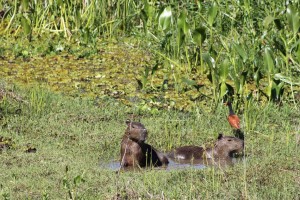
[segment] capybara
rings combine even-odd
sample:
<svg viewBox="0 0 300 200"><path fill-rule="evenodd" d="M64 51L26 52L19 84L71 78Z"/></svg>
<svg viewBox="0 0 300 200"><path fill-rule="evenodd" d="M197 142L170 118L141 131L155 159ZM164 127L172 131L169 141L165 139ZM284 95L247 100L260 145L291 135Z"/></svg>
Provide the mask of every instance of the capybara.
<svg viewBox="0 0 300 200"><path fill-rule="evenodd" d="M127 128L121 142L121 160L120 158L121 167L137 166L141 167L152 166L158 167L157 166L167 165L168 161L167 157L145 142L148 132L144 125L138 122L133 122L129 120L126 120Z"/></svg>
<svg viewBox="0 0 300 200"><path fill-rule="evenodd" d="M238 138L230 136L223 136L223 134L219 134L219 135L216 142L215 141L214 147L209 148L205 148L198 146L184 146L176 148L171 152L169 153L169 157L176 160L182 160L203 159L211 159L215 158L220 159L227 159L233 157L233 154L236 153L242 152L244 148L244 141Z"/></svg>

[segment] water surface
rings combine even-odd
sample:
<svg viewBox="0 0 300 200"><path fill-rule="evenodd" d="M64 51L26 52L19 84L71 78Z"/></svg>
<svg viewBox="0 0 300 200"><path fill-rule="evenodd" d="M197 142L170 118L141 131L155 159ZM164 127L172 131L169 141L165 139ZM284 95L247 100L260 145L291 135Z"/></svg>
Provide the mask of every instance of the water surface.
<svg viewBox="0 0 300 200"><path fill-rule="evenodd" d="M169 164L166 166L161 167L157 167L154 169L168 170L166 171L178 170L193 169L200 170L211 166L223 168L229 166L231 166L238 162L239 162L244 158L234 158L230 159L226 159L214 160L210 159L204 160L201 159L197 160L196 159L189 161L181 161L169 159ZM112 160L111 162L99 164L101 168L109 169L115 171L119 171L120 169L120 162L116 160ZM140 170L140 168L136 167L132 167L130 168L126 168L126 172L128 170Z"/></svg>

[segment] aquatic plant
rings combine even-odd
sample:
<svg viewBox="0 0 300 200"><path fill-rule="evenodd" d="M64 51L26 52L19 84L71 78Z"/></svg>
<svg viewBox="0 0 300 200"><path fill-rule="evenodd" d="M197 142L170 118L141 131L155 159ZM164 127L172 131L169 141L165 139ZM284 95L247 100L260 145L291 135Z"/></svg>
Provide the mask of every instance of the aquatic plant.
<svg viewBox="0 0 300 200"><path fill-rule="evenodd" d="M12 36L20 39L11 47L0 47L0 53L5 56L8 48L16 56L20 56L27 60L39 51L43 51L42 55L67 53L76 55L81 58L96 55L100 52L99 45L105 43L103 38L115 39L119 41L125 36L135 36L135 41L131 41L137 48L142 49L151 54L151 59L155 61L142 66L137 78L138 86L149 94L152 90L146 90L148 83L155 92L163 86L163 96L170 92L178 96L183 95L187 92L192 93L192 99L203 98L207 101L212 99L216 107L222 99L233 98L239 102L245 102L255 93L255 100L279 103L283 101L291 101L296 105L294 93L299 90L300 82L299 78L300 68L300 48L299 29L300 25L299 8L299 1L295 0L286 3L279 1L249 2L213 1L209 2L191 1L185 2L172 0L167 2L162 1L134 0L118 1L114 0L104 1L39 1L3 1L1 8L1 19L0 33L7 41ZM39 45L34 45L38 37L48 41ZM185 105L179 105L180 101L172 101L184 110ZM156 68L154 77L149 70ZM155 103L162 104L161 100ZM22 39L27 38L27 43Z"/></svg>

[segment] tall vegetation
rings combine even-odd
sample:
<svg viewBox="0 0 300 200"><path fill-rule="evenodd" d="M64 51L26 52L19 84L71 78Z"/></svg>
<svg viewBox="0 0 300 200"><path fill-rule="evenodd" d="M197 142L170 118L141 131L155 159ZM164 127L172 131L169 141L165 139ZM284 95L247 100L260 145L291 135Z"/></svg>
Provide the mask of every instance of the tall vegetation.
<svg viewBox="0 0 300 200"><path fill-rule="evenodd" d="M163 69L164 79L158 84L164 88L176 90L179 94L186 88L201 90L199 85L207 79L211 87L212 97L215 103L225 98L233 98L243 101L266 99L268 101L280 102L285 94L287 98L295 103L294 92L296 87L300 86L299 73L300 75L300 0L283 1L222 1L218 0L206 1L179 1L171 0L167 1L131 0L83 0L31 1L27 0L17 1L11 1L1 0L2 19L1 26L1 35L16 35L20 34L27 37L29 41L46 33L60 35L68 39L77 38L81 44L96 44L98 37L115 37L130 35L134 35L143 39L142 45L154 53ZM148 79L160 68L156 66L146 67L141 83L143 88L147 89ZM289 93L284 93L285 89Z"/></svg>

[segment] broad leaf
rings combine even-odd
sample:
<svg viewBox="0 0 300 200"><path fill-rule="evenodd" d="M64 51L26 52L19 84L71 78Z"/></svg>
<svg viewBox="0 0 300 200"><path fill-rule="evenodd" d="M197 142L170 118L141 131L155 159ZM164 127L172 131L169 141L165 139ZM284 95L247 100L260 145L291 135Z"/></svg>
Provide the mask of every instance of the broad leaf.
<svg viewBox="0 0 300 200"><path fill-rule="evenodd" d="M273 55L271 49L268 47L266 47L264 53L264 59L265 69L267 70L268 76L269 76L274 73L274 64Z"/></svg>
<svg viewBox="0 0 300 200"><path fill-rule="evenodd" d="M244 63L248 58L247 53L246 52L240 44L234 43L233 46L235 50L236 50L243 60Z"/></svg>
<svg viewBox="0 0 300 200"><path fill-rule="evenodd" d="M300 19L299 12L294 6L290 5L289 5L287 9L287 17L289 25L292 30L295 36L298 33L300 25Z"/></svg>
<svg viewBox="0 0 300 200"><path fill-rule="evenodd" d="M262 78L262 76L260 72L260 69L259 69L254 73L253 77L257 87L258 85L259 87L259 83Z"/></svg>
<svg viewBox="0 0 300 200"><path fill-rule="evenodd" d="M21 24L23 28L26 35L28 35L30 33L31 29L31 27L29 23L29 20L27 19L23 16L21 18Z"/></svg>
<svg viewBox="0 0 300 200"><path fill-rule="evenodd" d="M211 69L215 69L215 61L213 57L211 57L208 53L204 53L206 54L203 54L203 58L206 63L208 64Z"/></svg>
<svg viewBox="0 0 300 200"><path fill-rule="evenodd" d="M228 60L229 59L225 59L221 65L219 70L219 74L221 82L225 83L228 75L229 73L230 64Z"/></svg>
<svg viewBox="0 0 300 200"><path fill-rule="evenodd" d="M268 97L270 99L272 92L273 85L273 81L269 82L269 83L265 89L265 93Z"/></svg>
<svg viewBox="0 0 300 200"><path fill-rule="evenodd" d="M199 46L201 46L204 41L205 41L206 37L206 31L205 27L200 27L194 30L192 35L193 39L194 42Z"/></svg>
<svg viewBox="0 0 300 200"><path fill-rule="evenodd" d="M178 31L177 35L178 41L179 46L181 46L185 39L185 38L189 31L189 26L187 22L186 21L186 14L185 12L181 12L181 13L178 19L177 23L178 27Z"/></svg>
<svg viewBox="0 0 300 200"><path fill-rule="evenodd" d="M162 30L166 32L168 29L169 31L170 25L171 27L172 13L171 8L169 5L168 8L167 6L161 14L160 13L159 20L159 25Z"/></svg>
<svg viewBox="0 0 300 200"><path fill-rule="evenodd" d="M265 18L263 21L264 28L267 29L270 23L272 23L274 21L274 17L270 15L269 15L266 17Z"/></svg>
<svg viewBox="0 0 300 200"><path fill-rule="evenodd" d="M209 8L208 13L208 23L211 27L212 26L217 15L218 10L218 6L216 2L214 2L212 6Z"/></svg>
<svg viewBox="0 0 300 200"><path fill-rule="evenodd" d="M179 45L180 47L183 43L185 39L185 35L182 29L179 29L177 33L178 46Z"/></svg>
<svg viewBox="0 0 300 200"><path fill-rule="evenodd" d="M187 34L188 33L190 28L187 22L186 21L186 12L181 12L177 22L178 28L182 30L184 34Z"/></svg>
<svg viewBox="0 0 300 200"><path fill-rule="evenodd" d="M22 0L22 6L24 10L28 10L29 6L29 1L27 0Z"/></svg>
<svg viewBox="0 0 300 200"><path fill-rule="evenodd" d="M148 2L148 0L144 0L144 7L141 11L141 18L143 22L144 31L147 32L147 23L149 20L150 18L150 22L154 14L154 10L153 6L151 6Z"/></svg>

